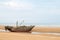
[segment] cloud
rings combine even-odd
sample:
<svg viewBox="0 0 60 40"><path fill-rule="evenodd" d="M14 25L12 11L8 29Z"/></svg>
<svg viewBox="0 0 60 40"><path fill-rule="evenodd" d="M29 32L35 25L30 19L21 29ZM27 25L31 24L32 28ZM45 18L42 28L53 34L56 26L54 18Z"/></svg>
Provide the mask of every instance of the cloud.
<svg viewBox="0 0 60 40"><path fill-rule="evenodd" d="M31 9L32 8L32 4L30 3L20 1L16 0L10 0L12 1L5 2L1 2L0 5L1 5L11 8L15 8L26 9Z"/></svg>

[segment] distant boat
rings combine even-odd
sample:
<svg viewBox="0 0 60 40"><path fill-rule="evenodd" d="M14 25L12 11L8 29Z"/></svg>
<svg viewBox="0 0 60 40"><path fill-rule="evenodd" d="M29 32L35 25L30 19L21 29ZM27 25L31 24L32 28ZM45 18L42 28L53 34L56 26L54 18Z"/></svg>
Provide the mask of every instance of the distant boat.
<svg viewBox="0 0 60 40"><path fill-rule="evenodd" d="M12 32L29 32L33 29L31 28L34 28L34 26L20 26L16 27L10 26L5 26L5 30L8 30Z"/></svg>

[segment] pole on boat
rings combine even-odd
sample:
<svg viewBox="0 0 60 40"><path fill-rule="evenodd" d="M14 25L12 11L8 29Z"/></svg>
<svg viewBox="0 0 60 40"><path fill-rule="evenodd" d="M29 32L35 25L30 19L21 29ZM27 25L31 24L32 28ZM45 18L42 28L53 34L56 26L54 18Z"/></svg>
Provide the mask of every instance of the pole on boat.
<svg viewBox="0 0 60 40"><path fill-rule="evenodd" d="M16 22L16 27L18 27L18 19Z"/></svg>
<svg viewBox="0 0 60 40"><path fill-rule="evenodd" d="M21 26L24 22L24 21L23 19L22 22L20 24Z"/></svg>

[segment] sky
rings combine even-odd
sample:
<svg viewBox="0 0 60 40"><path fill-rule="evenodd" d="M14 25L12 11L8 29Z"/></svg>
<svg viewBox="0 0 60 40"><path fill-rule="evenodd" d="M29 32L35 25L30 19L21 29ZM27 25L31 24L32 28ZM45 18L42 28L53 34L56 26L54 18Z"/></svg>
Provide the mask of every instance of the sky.
<svg viewBox="0 0 60 40"><path fill-rule="evenodd" d="M0 0L0 24L3 23L14 23L18 20L20 23L23 19L25 23L31 23L44 24L42 25L46 24L49 25L47 24L52 25L60 25L60 0Z"/></svg>

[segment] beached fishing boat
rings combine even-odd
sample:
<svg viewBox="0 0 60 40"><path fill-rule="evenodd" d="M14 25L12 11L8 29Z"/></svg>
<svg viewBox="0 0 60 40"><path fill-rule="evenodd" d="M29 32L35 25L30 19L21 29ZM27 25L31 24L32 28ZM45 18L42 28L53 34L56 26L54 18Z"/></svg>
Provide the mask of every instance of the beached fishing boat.
<svg viewBox="0 0 60 40"><path fill-rule="evenodd" d="M16 23L16 27L10 26L5 26L5 30L8 30L12 32L29 32L36 26L23 26L25 25L21 26L18 26L18 20Z"/></svg>
<svg viewBox="0 0 60 40"><path fill-rule="evenodd" d="M16 27L10 26L5 26L5 30L8 30L12 32L29 32L33 29L31 28L34 28L34 26L20 26Z"/></svg>

